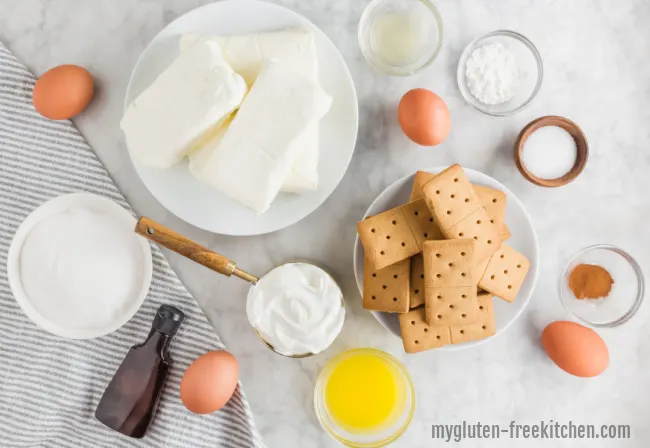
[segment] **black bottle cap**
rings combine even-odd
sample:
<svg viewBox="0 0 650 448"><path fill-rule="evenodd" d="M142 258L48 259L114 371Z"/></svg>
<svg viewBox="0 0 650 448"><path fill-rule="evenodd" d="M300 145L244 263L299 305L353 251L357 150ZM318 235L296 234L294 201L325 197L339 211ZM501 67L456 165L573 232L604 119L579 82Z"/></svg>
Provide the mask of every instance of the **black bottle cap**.
<svg viewBox="0 0 650 448"><path fill-rule="evenodd" d="M152 328L157 331L167 335L172 336L176 333L181 324L184 319L184 313L174 306L168 305L162 305L158 309L152 325Z"/></svg>

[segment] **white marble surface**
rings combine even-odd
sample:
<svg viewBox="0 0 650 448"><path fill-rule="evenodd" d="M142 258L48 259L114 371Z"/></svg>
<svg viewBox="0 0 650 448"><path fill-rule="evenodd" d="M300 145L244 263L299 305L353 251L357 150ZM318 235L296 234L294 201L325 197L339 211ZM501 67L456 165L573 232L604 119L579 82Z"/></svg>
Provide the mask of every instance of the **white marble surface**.
<svg viewBox="0 0 650 448"><path fill-rule="evenodd" d="M300 362L273 355L257 341L248 325L244 310L246 285L236 279L226 279L170 254L173 264L241 365L241 379L268 447L335 447L318 425L312 410L312 388L319 370L330 357L349 347L369 346L384 349L405 361L417 387L418 409L409 430L394 446L407 447L442 446L431 440L431 424L479 420L486 423L532 423L542 420L631 424L633 438L624 442L471 440L461 446L594 446L639 447L648 445L650 410L650 326L646 325L650 309L646 305L630 323L616 330L599 331L610 347L611 365L603 376L589 380L576 379L561 372L546 357L539 344L540 330L550 321L568 318L558 299L556 283L565 259L583 246L609 242L629 250L645 268L650 264L650 196L650 98L649 79L650 3L644 0L505 0L486 2L471 0L436 0L445 22L445 43L438 59L427 71L408 79L391 78L374 71L364 60L357 45L356 26L366 0L278 0L314 21L339 47L351 69L359 94L361 117L358 147L347 175L329 200L307 219L282 231L262 237L232 238L201 232L167 213L143 187L130 163L118 125L124 93L132 66L145 45L167 23L206 0L0 0L0 38L36 74L61 63L82 64L94 74L99 88L93 104L75 121L139 214L146 214L229 256L252 272L261 272L285 260L304 257L330 267L345 290L349 313L342 335L326 353ZM361 307L352 271L352 247L355 235L355 223L375 196L392 181L417 169L456 161L499 179L522 199L534 219L541 243L540 279L532 301L520 319L503 336L470 351L404 356L399 340L388 334ZM463 46L479 34L501 27L521 31L535 42L544 57L546 73L542 91L531 107L516 116L500 119L484 116L464 103L455 83L456 64ZM540 189L521 179L510 156L515 135L528 121L545 114L561 114L578 122L588 135L592 154L586 170L575 183L557 190ZM401 95L412 87L428 87L444 97L451 111L453 126L449 139L437 148L418 148L402 135L396 123L396 105Z"/></svg>

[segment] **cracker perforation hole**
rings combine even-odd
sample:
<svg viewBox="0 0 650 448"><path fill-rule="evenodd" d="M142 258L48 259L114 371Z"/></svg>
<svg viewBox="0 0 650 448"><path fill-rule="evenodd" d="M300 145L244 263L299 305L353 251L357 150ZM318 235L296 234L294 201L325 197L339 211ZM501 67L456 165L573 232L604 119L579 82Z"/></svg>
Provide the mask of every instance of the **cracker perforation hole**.
<svg viewBox="0 0 650 448"><path fill-rule="evenodd" d="M452 213L451 209L450 211L449 209L446 213L448 214L446 215L451 215Z"/></svg>
<svg viewBox="0 0 650 448"><path fill-rule="evenodd" d="M453 200L455 198L455 194L451 194L450 196Z"/></svg>
<svg viewBox="0 0 650 448"><path fill-rule="evenodd" d="M491 275L490 278L492 280L496 279L495 278L495 275Z"/></svg>
<svg viewBox="0 0 650 448"><path fill-rule="evenodd" d="M397 296L396 298L395 296L393 299L394 302L397 302L398 300Z"/></svg>
<svg viewBox="0 0 650 448"><path fill-rule="evenodd" d="M448 263L449 267L453 267L454 266L453 263L449 263L449 265Z"/></svg>
<svg viewBox="0 0 650 448"><path fill-rule="evenodd" d="M436 274L436 278L441 278L441 274Z"/></svg>
<svg viewBox="0 0 650 448"><path fill-rule="evenodd" d="M428 233L424 233L424 238L428 238Z"/></svg>
<svg viewBox="0 0 650 448"><path fill-rule="evenodd" d="M442 315L437 315L437 319L441 320L442 319Z"/></svg>
<svg viewBox="0 0 650 448"><path fill-rule="evenodd" d="M479 306L480 311L481 310L484 310L484 306L480 305L482 306Z"/></svg>
<svg viewBox="0 0 650 448"><path fill-rule="evenodd" d="M390 234L389 236L388 234L386 237L387 240L390 240L391 238Z"/></svg>
<svg viewBox="0 0 650 448"><path fill-rule="evenodd" d="M414 325L417 323L413 320L412 322L411 320L411 324Z"/></svg>
<svg viewBox="0 0 650 448"><path fill-rule="evenodd" d="M423 279L424 279L424 274L420 274L420 278Z"/></svg>
<svg viewBox="0 0 650 448"><path fill-rule="evenodd" d="M399 277L398 274L394 274L393 277L395 279L397 279Z"/></svg>
<svg viewBox="0 0 650 448"><path fill-rule="evenodd" d="M440 337L442 336L438 335L437 334L436 339L440 340L442 338Z"/></svg>
<svg viewBox="0 0 650 448"><path fill-rule="evenodd" d="M494 224L492 223L494 223L494 219L490 219L490 223Z"/></svg>
<svg viewBox="0 0 650 448"><path fill-rule="evenodd" d="M508 289L512 289L512 285L508 285L507 287Z"/></svg>
<svg viewBox="0 0 650 448"><path fill-rule="evenodd" d="M416 295L419 294L420 290L419 292L419 289L415 289L414 292Z"/></svg>
<svg viewBox="0 0 650 448"><path fill-rule="evenodd" d="M504 253L503 255L502 253L500 256L501 259L504 259L505 257Z"/></svg>
<svg viewBox="0 0 650 448"><path fill-rule="evenodd" d="M428 332L428 328L425 327L424 330L425 333Z"/></svg>
<svg viewBox="0 0 650 448"><path fill-rule="evenodd" d="M433 218L429 218L429 222L432 223L434 222L434 219Z"/></svg>
<svg viewBox="0 0 650 448"><path fill-rule="evenodd" d="M392 223L393 225L397 225L397 221L395 220L393 220Z"/></svg>
<svg viewBox="0 0 650 448"><path fill-rule="evenodd" d="M493 198L492 202L495 203L497 202L497 199L495 198Z"/></svg>
<svg viewBox="0 0 650 448"><path fill-rule="evenodd" d="M450 304L449 307L450 309L454 309L454 305L452 304Z"/></svg>
<svg viewBox="0 0 650 448"><path fill-rule="evenodd" d="M376 230L373 228L371 230L372 233L375 233Z"/></svg>
<svg viewBox="0 0 650 448"><path fill-rule="evenodd" d="M460 334L464 334L465 333L464 330L460 330Z"/></svg>
<svg viewBox="0 0 650 448"><path fill-rule="evenodd" d="M492 240L487 240L488 245L489 244L492 244Z"/></svg>
<svg viewBox="0 0 650 448"><path fill-rule="evenodd" d="M478 241L478 236L474 236L473 238Z"/></svg>
<svg viewBox="0 0 650 448"><path fill-rule="evenodd" d="M440 253L436 253L435 257L436 255L436 258L440 258L441 256L441 254Z"/></svg>
<svg viewBox="0 0 650 448"><path fill-rule="evenodd" d="M418 340L414 340L415 345L416 344L419 344L419 341Z"/></svg>
<svg viewBox="0 0 650 448"><path fill-rule="evenodd" d="M521 268L522 267L521 264L517 264L517 268Z"/></svg>
<svg viewBox="0 0 650 448"><path fill-rule="evenodd" d="M373 278L376 278L377 276L376 272L375 274L374 272L372 275Z"/></svg>
<svg viewBox="0 0 650 448"><path fill-rule="evenodd" d="M504 274L508 275L506 274L508 274L508 270L506 270L508 269L504 270Z"/></svg>
<svg viewBox="0 0 650 448"><path fill-rule="evenodd" d="M476 223L476 224L480 225L481 224L481 220L477 220Z"/></svg>
<svg viewBox="0 0 650 448"><path fill-rule="evenodd" d="M385 255L385 251L381 250L383 251L380 251L381 256L382 255Z"/></svg>
<svg viewBox="0 0 650 448"><path fill-rule="evenodd" d="M442 296L440 294L439 296L438 294L437 299L442 300Z"/></svg>
<svg viewBox="0 0 650 448"><path fill-rule="evenodd" d="M460 255L464 257L465 255L466 257L466 253L465 252L461 252Z"/></svg>
<svg viewBox="0 0 650 448"><path fill-rule="evenodd" d="M467 297L464 293L463 295L462 293L461 298L465 299Z"/></svg>
<svg viewBox="0 0 650 448"><path fill-rule="evenodd" d="M440 194L441 193L440 190L436 190L436 194Z"/></svg>
<svg viewBox="0 0 650 448"><path fill-rule="evenodd" d="M376 300L376 296L373 295L372 298L372 300Z"/></svg>
<svg viewBox="0 0 650 448"><path fill-rule="evenodd" d="M488 329L487 328L484 324L481 328L484 330Z"/></svg>
<svg viewBox="0 0 650 448"><path fill-rule="evenodd" d="M470 201L469 197L468 199L467 197L464 201L465 203L469 203Z"/></svg>
<svg viewBox="0 0 650 448"><path fill-rule="evenodd" d="M463 318L466 318L466 314L462 313L464 314L461 314L462 319Z"/></svg>
<svg viewBox="0 0 650 448"><path fill-rule="evenodd" d="M419 211L416 210L414 213L415 216L418 216L419 215Z"/></svg>
<svg viewBox="0 0 650 448"><path fill-rule="evenodd" d="M387 285L382 285L382 287L384 290L387 289Z"/></svg>
<svg viewBox="0 0 650 448"><path fill-rule="evenodd" d="M461 273L461 276L464 277L466 276L466 273L462 272L464 273Z"/></svg>
<svg viewBox="0 0 650 448"><path fill-rule="evenodd" d="M459 234L459 237L463 237L464 235L463 231L462 233L461 231Z"/></svg>
<svg viewBox="0 0 650 448"><path fill-rule="evenodd" d="M454 182L458 182L460 180L458 178L454 178Z"/></svg>

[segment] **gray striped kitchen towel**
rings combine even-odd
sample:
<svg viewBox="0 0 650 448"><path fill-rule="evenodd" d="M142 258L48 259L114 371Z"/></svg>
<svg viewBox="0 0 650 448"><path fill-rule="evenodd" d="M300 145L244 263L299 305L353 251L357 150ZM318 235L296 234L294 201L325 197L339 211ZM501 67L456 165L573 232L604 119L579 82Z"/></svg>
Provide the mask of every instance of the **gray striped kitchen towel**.
<svg viewBox="0 0 650 448"><path fill-rule="evenodd" d="M154 273L150 291L141 309L124 327L109 335L91 340L65 340L54 336L37 327L22 312L13 297L7 281L7 251L17 227L33 209L55 196L75 192L88 192L107 197L129 210L129 206L91 149L70 121L51 121L40 116L32 107L31 94L36 79L0 42L0 447L112 447L247 448L264 446L254 425L250 409L240 387L226 407L216 413L200 416L186 410L179 399L179 383L184 371L191 361L207 351L224 347L198 306L171 269L159 249L153 246ZM155 417L146 436L142 440L131 439L105 427L94 418L94 411L105 388L130 347L146 338L157 308L164 303L174 304L184 311L187 317L172 344L171 355L174 362Z"/></svg>

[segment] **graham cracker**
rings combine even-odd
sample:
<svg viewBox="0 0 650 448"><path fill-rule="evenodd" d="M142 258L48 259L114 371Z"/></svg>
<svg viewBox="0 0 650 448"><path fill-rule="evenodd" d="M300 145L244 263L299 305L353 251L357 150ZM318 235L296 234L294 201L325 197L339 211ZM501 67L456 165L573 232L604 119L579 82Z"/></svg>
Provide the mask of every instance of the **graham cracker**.
<svg viewBox="0 0 650 448"><path fill-rule="evenodd" d="M402 206L369 218L357 223L358 232L369 266L376 271L415 255L421 251L410 227Z"/></svg>
<svg viewBox="0 0 650 448"><path fill-rule="evenodd" d="M480 261L488 259L494 252L500 248L501 244L500 229L502 224L498 225L492 222L483 207L479 207L473 212L468 215L462 220L453 226L444 231L445 236L449 238L472 238L477 242L476 253L476 259Z"/></svg>
<svg viewBox="0 0 650 448"><path fill-rule="evenodd" d="M472 186L459 165L453 165L445 170L423 186L422 190L426 203L443 234L447 235L446 230L453 226L481 207L481 204Z"/></svg>
<svg viewBox="0 0 650 448"><path fill-rule="evenodd" d="M436 175L425 171L417 171L414 178L411 195L409 201L411 202L424 197L422 190L423 186L434 178L436 177Z"/></svg>
<svg viewBox="0 0 650 448"><path fill-rule="evenodd" d="M436 223L424 200L420 199L404 205L402 208L420 250L422 250L424 241L429 240L437 240L444 239L443 235Z"/></svg>
<svg viewBox="0 0 650 448"><path fill-rule="evenodd" d="M407 353L416 353L435 348L441 347L450 343L451 339L449 327L431 327L426 324L424 307L419 307L399 315L399 320L404 348Z"/></svg>
<svg viewBox="0 0 650 448"><path fill-rule="evenodd" d="M510 238L510 231L504 222L507 196L501 191L488 187L476 184L472 184L475 192L479 200L492 220L497 224L502 226L500 234L502 242ZM425 171L417 171L414 178L411 195L409 201L414 201L418 199L424 198L423 189L424 185L436 177L436 175Z"/></svg>
<svg viewBox="0 0 650 448"><path fill-rule="evenodd" d="M470 286L468 287L434 288L426 288L426 295L425 320L429 326L441 326L464 325L476 323L477 315L477 286Z"/></svg>
<svg viewBox="0 0 650 448"><path fill-rule="evenodd" d="M511 233L507 225L504 223L501 230L500 235L502 243L503 242L507 241L511 236Z"/></svg>
<svg viewBox="0 0 650 448"><path fill-rule="evenodd" d="M506 194L500 191L489 187L479 185L474 185L473 187L479 199L491 221L499 226L503 225L506 209Z"/></svg>
<svg viewBox="0 0 650 448"><path fill-rule="evenodd" d="M453 325L449 327L451 342L457 344L477 340L484 339L493 335L496 333L496 326L494 312L493 297L490 295L482 295L477 298L476 323L468 325Z"/></svg>
<svg viewBox="0 0 650 448"><path fill-rule="evenodd" d="M458 239L456 240L428 241L424 244L425 301L426 315L425 319L428 325L439 326L473 322L475 317L476 297L477 290L476 286L480 278L475 257L477 243L471 239Z"/></svg>
<svg viewBox="0 0 650 448"><path fill-rule="evenodd" d="M422 253L411 257L410 278L410 308L412 309L422 305L425 303L425 293L424 270L424 261Z"/></svg>
<svg viewBox="0 0 650 448"><path fill-rule="evenodd" d="M481 278L477 269L476 257L477 243L472 239L456 239L454 240L446 240L426 241L424 245L423 258L424 258L425 288L434 288L457 287L476 286Z"/></svg>
<svg viewBox="0 0 650 448"><path fill-rule="evenodd" d="M410 266L411 260L409 258L379 270L373 270L368 263L364 263L363 306L365 309L392 313L402 313L408 311L410 302L409 290L410 276Z"/></svg>
<svg viewBox="0 0 650 448"><path fill-rule="evenodd" d="M530 267L530 263L526 257L509 246L504 243L501 248L493 254L479 283L479 287L505 300L510 302L514 301L518 293Z"/></svg>

